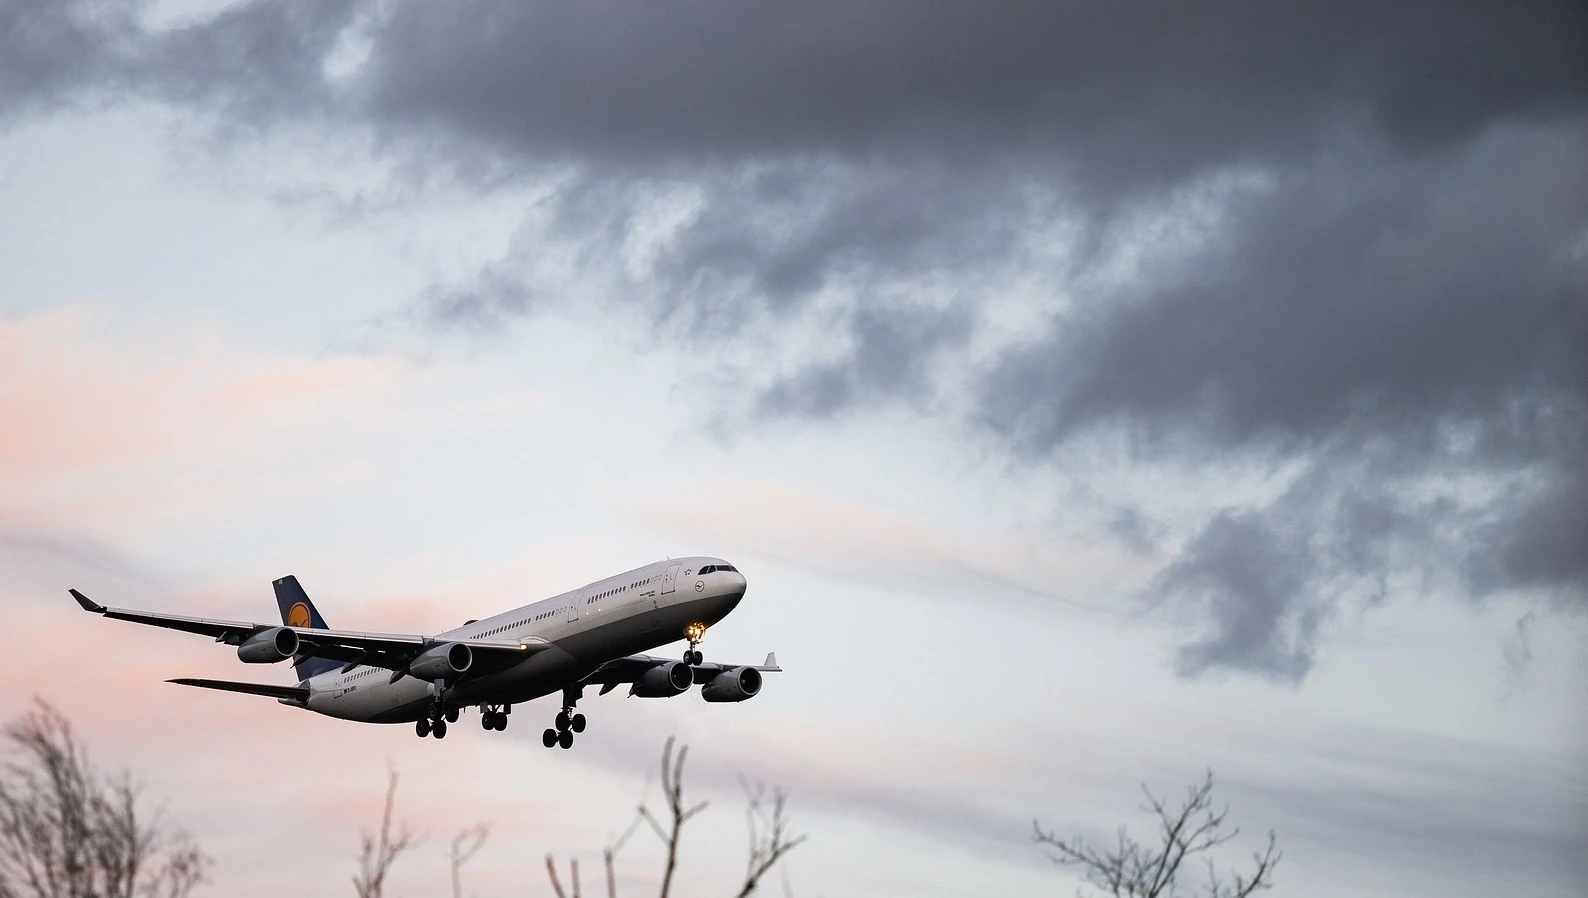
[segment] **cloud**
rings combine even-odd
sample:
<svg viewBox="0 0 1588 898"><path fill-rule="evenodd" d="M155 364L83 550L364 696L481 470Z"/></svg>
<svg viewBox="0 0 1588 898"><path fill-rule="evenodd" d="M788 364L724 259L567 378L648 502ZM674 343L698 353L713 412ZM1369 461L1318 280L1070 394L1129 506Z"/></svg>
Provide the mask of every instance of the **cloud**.
<svg viewBox="0 0 1588 898"><path fill-rule="evenodd" d="M433 330L492 329L559 305L593 303L739 362L717 384L729 404L766 428L899 406L956 422L968 440L1009 460L1015 474L1103 485L1127 543L1171 554L1147 602L1201 622L1177 656L1187 675L1229 668L1292 683L1306 676L1332 618L1428 580L1467 598L1521 590L1574 610L1588 604L1588 521L1581 512L1588 397L1588 62L1580 48L1588 17L1579 4L1243 3L1210 11L1137 4L999 3L929 9L903 2L772 7L726 3L241 3L173 28L88 4L15 6L0 69L13 119L76 100L120 95L197 111L218 136L315 134L365 147L415 194L436 186L526 197L521 230L501 258L474 275L436 284L399 317ZM1151 472L1172 472L1207 498L1254 471L1280 484L1271 494L1172 502L1121 486Z"/></svg>
<svg viewBox="0 0 1588 898"><path fill-rule="evenodd" d="M145 334L141 341L109 336L123 322L83 305L0 321L0 379L10 387L0 391L0 457L0 495L6 507L0 521L19 533L96 533L120 523L144 528L187 512L237 508L242 504L277 501L303 489L326 487L352 476L350 462L288 472L288 463L338 431L378 429L388 423L369 401L392 391L402 380L407 364L395 358L371 355L312 358L257 354L199 330ZM192 489L202 479L210 489Z"/></svg>
<svg viewBox="0 0 1588 898"><path fill-rule="evenodd" d="M238 3L185 27L157 30L89 2L17 11L18 20L40 20L41 27L14 30L14 41L34 57L77 46L79 60L120 59L133 86L156 94L266 97L273 113L338 106L392 130L455 136L514 155L647 165L822 153L861 155L880 150L971 158L983 152L1060 147L1088 182L1134 192L1234 158L1289 156L1344 125L1381 130L1394 144L1414 150L1464 140L1498 118L1544 114L1579 101L1585 67L1575 41L1582 11L1568 2L1537 2L1503 15L1480 6L1309 3L1279 8L1252 1L1211 14L1146 5L1066 6L1022 1L930 10L899 0L855 7L828 1L794 11L705 1L637 8L620 2L511 4L483 0L438 7L422 3Z"/></svg>
<svg viewBox="0 0 1588 898"><path fill-rule="evenodd" d="M1534 656L1533 639L1533 629L1536 623L1536 612L1530 611L1516 619L1512 632L1501 645L1501 654L1508 670L1508 675L1513 681L1523 676L1532 662Z"/></svg>
<svg viewBox="0 0 1588 898"><path fill-rule="evenodd" d="M1283 839L1312 846L1307 853L1290 852L1287 861L1316 869L1338 864L1364 864L1354 872L1364 888L1387 889L1397 870L1455 869L1475 895L1522 876L1534 879L1534 891L1572 895L1588 877L1582 846L1588 838L1588 787L1576 758L1502 747L1492 744L1343 726L1326 739L1298 726L1315 745L1286 754L1285 768L1236 784L1231 796L1247 813L1265 813Z"/></svg>
<svg viewBox="0 0 1588 898"><path fill-rule="evenodd" d="M1178 649L1178 669L1192 673L1220 667L1257 672L1285 682L1298 682L1312 665L1312 646L1322 609L1300 602L1313 561L1294 546L1282 543L1252 514L1238 514L1216 517L1186 548L1183 555L1158 574L1155 592L1182 603L1204 603L1208 606L1199 616L1210 621L1213 632Z"/></svg>
<svg viewBox="0 0 1588 898"><path fill-rule="evenodd" d="M624 709L634 730L684 724L683 741L690 743L689 790L722 805L737 802L739 775L789 787L796 824L832 815L925 836L940 845L1007 865L1045 867L1047 860L1028 840L1034 815L1048 828L1107 844L1122 823L1136 838L1150 838L1152 819L1139 813L1139 784L1173 800L1210 765L1217 776L1216 795L1244 834L1221 863L1239 864L1272 828L1286 857L1284 881L1306 883L1323 876L1383 892L1489 894L1497 881L1525 882L1531 891L1565 895L1588 874L1580 848L1587 834L1588 784L1575 757L1332 720L1282 704L1248 721L1209 717L1204 707L1171 703L1117 707L1102 729L1096 709L1073 709L1067 721L1045 720L1039 739L987 741L968 732L918 731L874 722L755 716L699 719L680 714L673 702ZM656 746L642 738L590 740L583 758L621 773L654 768ZM1120 740L1121 733L1140 728L1174 739ZM1428 869L1451 870L1458 881L1429 886ZM812 756L807 746L840 742L846 751Z"/></svg>
<svg viewBox="0 0 1588 898"><path fill-rule="evenodd" d="M819 491L750 478L720 476L688 481L688 492L638 507L626 502L614 502L615 509L650 527L686 533L702 542L792 562L851 581L869 582L890 589L941 591L945 584L953 584L946 594L957 594L967 587L1014 601L1037 599L1109 614L1126 613L1127 603L1113 600L1129 594L1124 585L1146 580L1157 565L1157 558L1120 550L1104 540L1052 540L1020 533L959 534ZM736 497L730 504L701 504L689 499L702 494Z"/></svg>

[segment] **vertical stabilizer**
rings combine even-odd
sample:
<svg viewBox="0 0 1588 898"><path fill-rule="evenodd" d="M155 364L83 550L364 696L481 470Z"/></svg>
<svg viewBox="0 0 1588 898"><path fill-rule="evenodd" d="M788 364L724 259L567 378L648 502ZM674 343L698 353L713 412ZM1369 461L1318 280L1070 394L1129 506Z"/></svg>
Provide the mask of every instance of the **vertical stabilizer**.
<svg viewBox="0 0 1588 898"><path fill-rule="evenodd" d="M304 628L328 629L323 618L294 576L289 575L274 581L273 586L283 622L288 626ZM340 663L331 659L315 658L299 655L294 660L294 670L300 682L314 676L337 668Z"/></svg>

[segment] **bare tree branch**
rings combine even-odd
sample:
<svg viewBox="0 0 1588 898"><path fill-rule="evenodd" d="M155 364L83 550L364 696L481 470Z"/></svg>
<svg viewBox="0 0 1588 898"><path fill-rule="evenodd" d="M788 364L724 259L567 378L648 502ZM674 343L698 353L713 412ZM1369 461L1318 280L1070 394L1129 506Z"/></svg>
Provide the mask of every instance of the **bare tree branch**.
<svg viewBox="0 0 1588 898"><path fill-rule="evenodd" d="M769 871L789 852L806 840L807 835L790 836L788 822L785 816L786 794L781 788L775 788L770 792L770 801L765 786L759 785L752 789L746 784L745 789L748 801L746 816L749 839L749 847L745 878L736 898L745 898L756 890L762 877Z"/></svg>
<svg viewBox="0 0 1588 898"><path fill-rule="evenodd" d="M461 869L484 845L489 835L489 826L485 824L478 824L457 834L452 841L449 854L449 863L453 896L457 898L462 898Z"/></svg>
<svg viewBox="0 0 1588 898"><path fill-rule="evenodd" d="M554 857L549 853L546 857L546 863L548 874L554 891L558 898L580 898L581 888L577 858L569 860L571 893L565 893L557 872Z"/></svg>
<svg viewBox="0 0 1588 898"><path fill-rule="evenodd" d="M545 860L549 879L557 898L567 898L557 873L554 857L549 853Z"/></svg>
<svg viewBox="0 0 1588 898"><path fill-rule="evenodd" d="M1209 898L1247 898L1255 891L1271 887L1272 872L1281 857L1275 835L1270 831L1266 851L1253 854L1253 870L1249 876L1237 874L1226 884L1207 853L1237 836L1239 828L1226 828L1228 807L1215 811L1212 798L1213 776L1209 770L1201 784L1188 788L1185 801L1175 809L1143 787L1147 802L1143 809L1157 817L1158 843L1151 845L1136 842L1121 827L1114 848L1100 851L1079 838L1063 839L1033 823L1033 841L1052 849L1050 856L1057 863L1079 867L1087 883L1117 898L1153 898L1176 895L1185 862L1192 857L1201 857L1209 876L1201 894Z"/></svg>
<svg viewBox="0 0 1588 898"><path fill-rule="evenodd" d="M617 855L642 824L646 824L666 848L666 859L659 891L660 898L668 898L677 868L681 835L685 824L708 807L709 802L688 803L683 796L683 773L688 746L676 747L676 739L670 736L664 745L661 763L661 782L666 811L653 811L643 802L637 806L634 818L620 836L604 848L602 854L608 898L617 897L615 862ZM749 833L749 851L743 883L736 898L745 898L756 890L762 879L779 864L786 855L807 839L804 835L792 836L786 816L786 793L780 789L767 790L763 785L753 789L745 785L748 804L746 816ZM563 889L553 856L547 855L546 862L548 874L557 898L578 898L577 861L569 862L573 873L573 891L571 896ZM790 891L785 879L785 895Z"/></svg>
<svg viewBox="0 0 1588 898"><path fill-rule="evenodd" d="M184 834L163 822L158 812L146 815L139 809L139 790L125 773L108 779L95 770L62 713L37 697L29 710L6 727L4 736L14 753L0 765L0 898L41 898L59 896L103 896L107 898L183 898L205 877L210 861Z"/></svg>
<svg viewBox="0 0 1588 898"><path fill-rule="evenodd" d="M670 737L665 741L661 765L661 776L663 796L667 804L669 824L665 831L654 815L643 804L638 812L650 823L653 829L667 846L666 860L658 898L668 898L672 881L677 865L677 855L682 829L685 823L706 808L710 802L703 801L691 806L686 805L682 793L682 773L689 746L681 746L674 758L675 737Z"/></svg>
<svg viewBox="0 0 1588 898"><path fill-rule="evenodd" d="M603 849L603 856L608 898L616 898L615 857L644 820L643 813L643 805L637 811L634 819L620 837Z"/></svg>
<svg viewBox="0 0 1588 898"><path fill-rule="evenodd" d="M393 769L390 773L381 824L378 833L363 832L361 839L361 848L359 856L359 871L352 879L358 898L382 898L384 883L395 860L416 843L415 833L404 823L394 835L392 829L392 819L399 776Z"/></svg>

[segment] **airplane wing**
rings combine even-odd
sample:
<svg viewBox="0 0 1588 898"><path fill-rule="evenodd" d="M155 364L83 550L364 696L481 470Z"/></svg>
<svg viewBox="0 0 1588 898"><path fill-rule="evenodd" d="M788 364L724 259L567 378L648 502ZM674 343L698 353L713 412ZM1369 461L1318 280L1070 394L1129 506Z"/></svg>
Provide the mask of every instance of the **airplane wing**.
<svg viewBox="0 0 1588 898"><path fill-rule="evenodd" d="M660 665L671 664L679 659L642 655L633 655L606 663L581 681L580 685L599 685L601 696L622 684L635 682L651 669ZM721 673L742 666L749 666L764 672L782 672L777 663L776 656L773 652L768 654L763 665L741 665L707 662L692 667L693 681L697 685L706 683Z"/></svg>
<svg viewBox="0 0 1588 898"><path fill-rule="evenodd" d="M426 636L323 629L195 617L106 607L94 602L74 588L70 593L83 609L110 618L209 636L222 644L239 645L253 635L279 627L292 630L299 636L299 654L345 662L348 666L361 665L404 671L418 654L442 642L457 642L468 646L475 654L475 662L470 668L469 674L502 670L551 645L543 640L527 640L521 643L486 640L438 640Z"/></svg>

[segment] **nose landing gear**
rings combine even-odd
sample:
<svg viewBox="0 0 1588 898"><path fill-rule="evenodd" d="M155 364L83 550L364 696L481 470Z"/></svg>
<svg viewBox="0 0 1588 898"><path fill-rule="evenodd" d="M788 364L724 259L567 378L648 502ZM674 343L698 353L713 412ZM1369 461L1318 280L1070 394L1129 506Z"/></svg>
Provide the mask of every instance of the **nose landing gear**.
<svg viewBox="0 0 1588 898"><path fill-rule="evenodd" d="M703 639L707 629L706 623L690 623L684 630L688 645L683 658L684 663L694 666L704 663L704 655L696 648Z"/></svg>
<svg viewBox="0 0 1588 898"><path fill-rule="evenodd" d="M586 717L582 714L573 711L582 690L565 690L563 707L554 720L554 728L547 728L543 733L543 745L547 748L558 746L564 749L572 748L575 733L582 733L586 727Z"/></svg>

